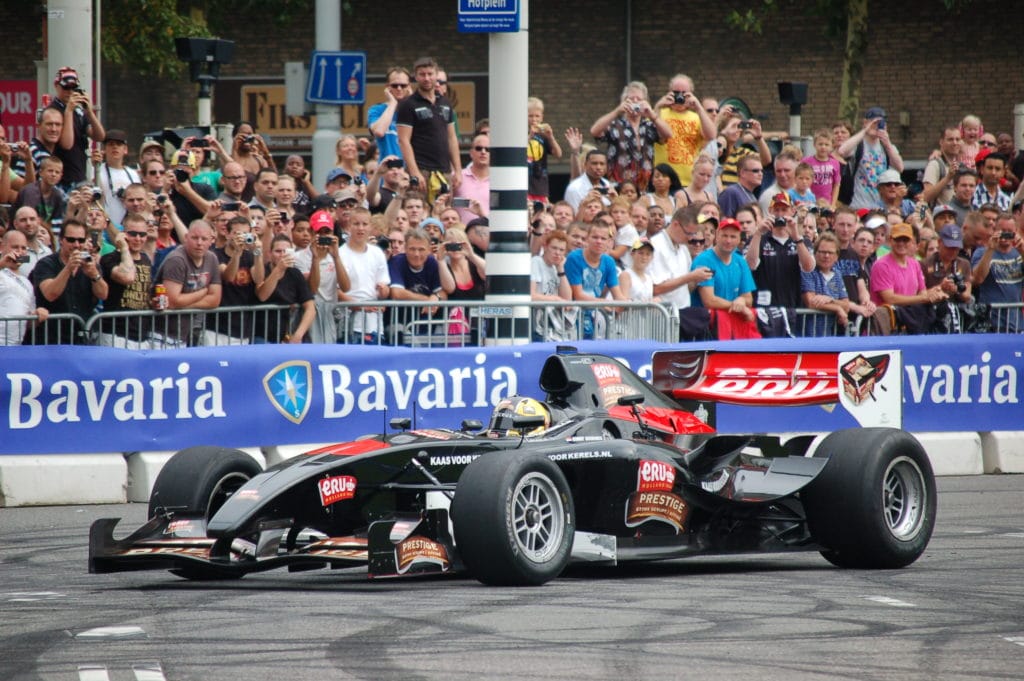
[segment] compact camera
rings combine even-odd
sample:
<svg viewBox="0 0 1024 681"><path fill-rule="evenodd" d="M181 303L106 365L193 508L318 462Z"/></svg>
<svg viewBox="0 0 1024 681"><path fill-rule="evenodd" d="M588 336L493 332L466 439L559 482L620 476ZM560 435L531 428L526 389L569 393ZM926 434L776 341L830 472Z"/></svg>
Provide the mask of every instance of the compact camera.
<svg viewBox="0 0 1024 681"><path fill-rule="evenodd" d="M92 256L90 252L82 250L84 251L79 251L79 259L83 262L92 262Z"/></svg>
<svg viewBox="0 0 1024 681"><path fill-rule="evenodd" d="M98 188L94 188L91 192L91 200L94 202L99 202L102 198L102 191Z"/></svg>
<svg viewBox="0 0 1024 681"><path fill-rule="evenodd" d="M256 243L256 235L252 233L245 233L243 239L245 244L250 245Z"/></svg>
<svg viewBox="0 0 1024 681"><path fill-rule="evenodd" d="M317 244L321 246L331 246L333 243L333 239L328 235L324 235L322 236L318 236L317 240Z"/></svg>
<svg viewBox="0 0 1024 681"><path fill-rule="evenodd" d="M447 242L444 246L445 251L450 252L458 252L462 250L462 244L460 243Z"/></svg>
<svg viewBox="0 0 1024 681"><path fill-rule="evenodd" d="M777 228L780 227L785 227L787 224L787 218L780 216L775 216L773 219L773 226Z"/></svg>
<svg viewBox="0 0 1024 681"><path fill-rule="evenodd" d="M680 93L674 93L674 104L685 104L686 98L684 94Z"/></svg>

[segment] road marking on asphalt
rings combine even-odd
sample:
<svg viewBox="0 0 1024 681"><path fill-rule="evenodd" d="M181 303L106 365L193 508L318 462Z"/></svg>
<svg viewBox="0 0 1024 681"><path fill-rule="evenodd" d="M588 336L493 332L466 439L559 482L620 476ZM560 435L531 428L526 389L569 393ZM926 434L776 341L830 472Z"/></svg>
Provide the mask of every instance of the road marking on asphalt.
<svg viewBox="0 0 1024 681"><path fill-rule="evenodd" d="M139 663L132 666L136 681L167 681L161 666L157 661L150 663Z"/></svg>
<svg viewBox="0 0 1024 681"><path fill-rule="evenodd" d="M1024 538L1024 532L1016 532L1014 533L1006 533L1002 536L1008 537L1017 538Z"/></svg>
<svg viewBox="0 0 1024 681"><path fill-rule="evenodd" d="M167 681L161 666L158 662L132 664L132 671L136 681ZM106 666L90 664L91 665L79 665L77 669L79 681L110 681L111 677Z"/></svg>
<svg viewBox="0 0 1024 681"><path fill-rule="evenodd" d="M871 601L881 604L896 607L916 607L914 604L901 600L883 596L864 596L865 599Z"/></svg>
<svg viewBox="0 0 1024 681"><path fill-rule="evenodd" d="M119 640L139 638L148 638L148 636L142 628L135 626L108 626L106 627L99 627L83 631L75 635L76 640L106 640L115 639Z"/></svg>
<svg viewBox="0 0 1024 681"><path fill-rule="evenodd" d="M53 600L65 597L66 594L58 592L46 592L9 592L4 595L6 602L34 602L48 600Z"/></svg>
<svg viewBox="0 0 1024 681"><path fill-rule="evenodd" d="M78 675L79 681L109 681L110 677L105 666L89 665L78 665Z"/></svg>
<svg viewBox="0 0 1024 681"><path fill-rule="evenodd" d="M1006 641L1020 646L1024 646L1024 636L1011 636L1007 637L1003 637Z"/></svg>

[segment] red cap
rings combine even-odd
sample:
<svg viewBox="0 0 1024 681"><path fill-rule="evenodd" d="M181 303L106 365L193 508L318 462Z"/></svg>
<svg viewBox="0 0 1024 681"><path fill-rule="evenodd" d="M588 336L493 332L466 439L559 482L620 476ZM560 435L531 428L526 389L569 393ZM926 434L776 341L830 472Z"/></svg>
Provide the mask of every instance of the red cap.
<svg viewBox="0 0 1024 681"><path fill-rule="evenodd" d="M741 225L738 221L732 218L725 218L720 221L718 228L720 230L726 228L733 228L742 231Z"/></svg>
<svg viewBox="0 0 1024 681"><path fill-rule="evenodd" d="M991 148L982 148L975 157L975 162L976 166L981 165L983 162L993 151Z"/></svg>
<svg viewBox="0 0 1024 681"><path fill-rule="evenodd" d="M334 226L334 221L331 215L326 211L320 210L313 213L310 218L310 223L311 229L315 232L324 229L333 230Z"/></svg>
<svg viewBox="0 0 1024 681"><path fill-rule="evenodd" d="M793 205L788 194L784 192L779 192L772 197L772 204Z"/></svg>
<svg viewBox="0 0 1024 681"><path fill-rule="evenodd" d="M856 213L858 217L858 219L862 219L871 212L871 210L867 208L861 208L856 211Z"/></svg>

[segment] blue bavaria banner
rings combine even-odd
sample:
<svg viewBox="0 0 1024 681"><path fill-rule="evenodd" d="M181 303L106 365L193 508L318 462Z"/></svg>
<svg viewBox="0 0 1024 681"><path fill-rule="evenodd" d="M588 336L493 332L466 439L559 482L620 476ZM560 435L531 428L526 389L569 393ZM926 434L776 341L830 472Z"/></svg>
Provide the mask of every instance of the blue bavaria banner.
<svg viewBox="0 0 1024 681"><path fill-rule="evenodd" d="M413 418L417 427L457 427L464 418L487 421L493 404L508 393L540 396L537 384L541 366L555 345L537 343L523 346L440 350L339 345L274 345L135 352L109 348L48 346L0 348L0 405L3 409L0 453L12 454L174 450L200 443L238 447L341 441L386 429L387 420L400 416ZM1024 367L1019 337L988 335L845 339L787 339L674 346L642 342L578 342L579 350L614 355L649 380L652 352L673 348L774 352L902 349L903 355L904 428L913 431L973 431L1018 430L1024 422L1019 383ZM827 431L857 425L844 409L820 407L743 407L719 405L718 426L721 432Z"/></svg>

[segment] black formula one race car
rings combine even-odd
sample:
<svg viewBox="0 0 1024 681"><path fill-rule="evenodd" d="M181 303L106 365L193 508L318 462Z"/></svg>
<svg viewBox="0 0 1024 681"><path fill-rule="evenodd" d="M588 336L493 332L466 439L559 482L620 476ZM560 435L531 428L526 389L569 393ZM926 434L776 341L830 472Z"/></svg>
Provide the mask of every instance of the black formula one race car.
<svg viewBox="0 0 1024 681"><path fill-rule="evenodd" d="M176 453L157 476L149 506L150 521L124 539L113 538L118 519L96 520L90 531L89 570L94 573L163 568L188 579L225 579L284 566L293 571L366 565L372 578L462 572L493 585L540 585L558 576L570 562L606 563L753 552L818 551L837 567L900 568L917 560L930 540L936 513L936 487L928 457L913 435L896 428L858 428L786 440L766 435L718 435L701 417L709 400L781 405L838 402L842 392L864 400L883 363L867 357L839 367L836 353L798 353L789 376L758 382L736 380L737 361L757 355L688 351L656 352L651 385L612 358L561 348L543 366L540 379L544 400L513 396L497 406L486 430L479 421L464 421L460 429L410 430L409 419L393 419L391 434L369 436L302 454L263 471L251 456L237 450L199 446ZM694 415L680 402L691 397L702 400Z"/></svg>

